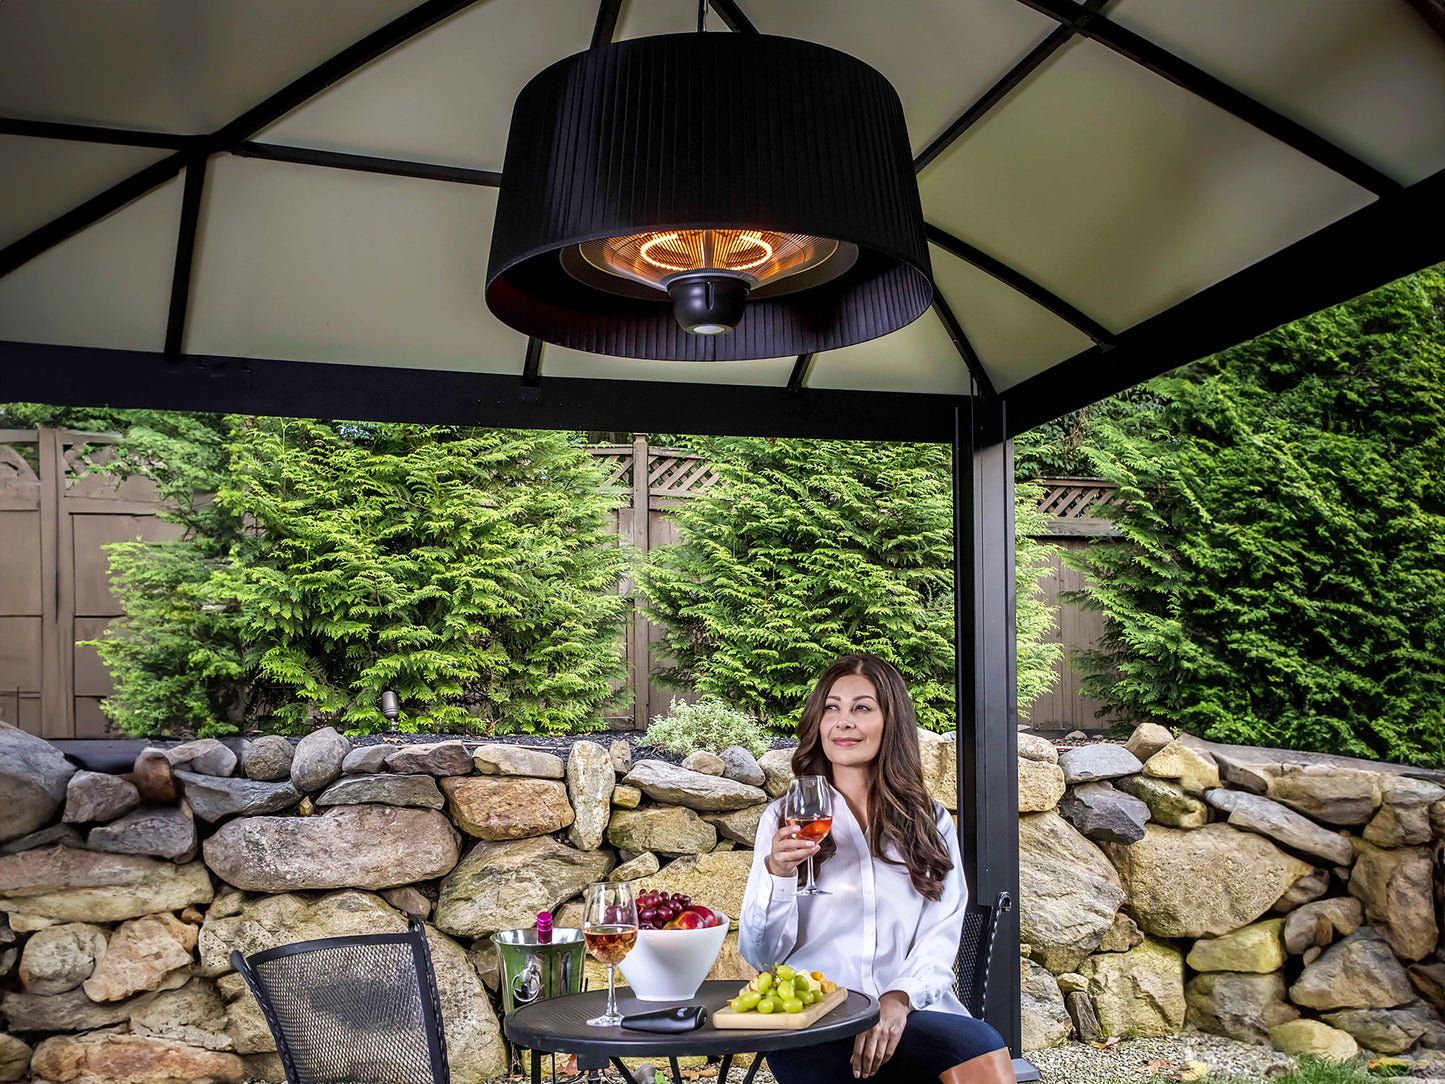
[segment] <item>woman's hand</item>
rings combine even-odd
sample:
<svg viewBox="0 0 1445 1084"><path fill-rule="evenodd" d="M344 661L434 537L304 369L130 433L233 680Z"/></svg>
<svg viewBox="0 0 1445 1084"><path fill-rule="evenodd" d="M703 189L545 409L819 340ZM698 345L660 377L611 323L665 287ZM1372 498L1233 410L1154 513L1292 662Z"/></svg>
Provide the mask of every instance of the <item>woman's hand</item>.
<svg viewBox="0 0 1445 1084"><path fill-rule="evenodd" d="M851 1061L855 1078L867 1078L873 1076L894 1053L904 1030L910 1009L909 997L901 991L894 990L883 993L880 997L880 1021L873 1028L856 1036Z"/></svg>
<svg viewBox="0 0 1445 1084"><path fill-rule="evenodd" d="M810 856L818 851L819 845L800 836L800 829L796 826L786 824L779 828L773 839L769 855L765 860L766 867L773 876L784 877L795 874L798 866Z"/></svg>

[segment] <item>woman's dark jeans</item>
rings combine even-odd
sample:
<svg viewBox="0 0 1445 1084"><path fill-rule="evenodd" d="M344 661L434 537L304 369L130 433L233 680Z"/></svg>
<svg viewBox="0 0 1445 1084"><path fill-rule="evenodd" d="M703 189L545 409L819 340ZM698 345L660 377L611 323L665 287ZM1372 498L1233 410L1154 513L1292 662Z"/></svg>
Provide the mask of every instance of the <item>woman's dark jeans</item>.
<svg viewBox="0 0 1445 1084"><path fill-rule="evenodd" d="M982 1020L949 1013L920 1010L909 1013L903 1034L893 1055L870 1080L876 1084L933 1084L945 1070L1006 1045L997 1031ZM767 1053L767 1064L779 1084L850 1084L855 1080L850 1062L855 1040L851 1038L829 1043Z"/></svg>

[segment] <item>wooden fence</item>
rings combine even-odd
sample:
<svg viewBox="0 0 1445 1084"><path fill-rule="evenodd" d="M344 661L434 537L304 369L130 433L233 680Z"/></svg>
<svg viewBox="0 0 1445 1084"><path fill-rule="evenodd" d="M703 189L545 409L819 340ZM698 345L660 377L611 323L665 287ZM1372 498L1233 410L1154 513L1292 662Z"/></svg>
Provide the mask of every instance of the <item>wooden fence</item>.
<svg viewBox="0 0 1445 1084"><path fill-rule="evenodd" d="M0 717L46 737L102 737L109 731L98 704L111 691L111 677L93 650L76 643L97 638L122 611L109 586L106 543L136 539L156 541L177 538L180 529L156 516L162 505L151 482L135 476L123 483L89 468L106 463L117 436L44 429L0 431ZM595 446L590 451L608 470L607 489L620 493L614 528L639 554L678 540L671 510L717 484L718 475L710 461L680 450L650 446L641 435L632 444ZM1062 565L1062 550L1082 547L1090 538L1113 533L1109 522L1092 514L1112 493L1094 479L1048 479L1040 508L1050 516L1044 538L1054 545L1043 587L1051 602L1080 584L1078 574ZM663 631L635 610L624 639L634 703L611 722L643 730L651 718L666 711L671 697L694 698L656 685L650 680L664 660ZM1093 717L1098 704L1079 695L1078 680L1066 658L1060 662L1057 687L1031 707L1030 724L1036 729L1069 730L1102 725ZM1103 629L1100 617L1061 603L1057 639L1068 654L1096 643Z"/></svg>

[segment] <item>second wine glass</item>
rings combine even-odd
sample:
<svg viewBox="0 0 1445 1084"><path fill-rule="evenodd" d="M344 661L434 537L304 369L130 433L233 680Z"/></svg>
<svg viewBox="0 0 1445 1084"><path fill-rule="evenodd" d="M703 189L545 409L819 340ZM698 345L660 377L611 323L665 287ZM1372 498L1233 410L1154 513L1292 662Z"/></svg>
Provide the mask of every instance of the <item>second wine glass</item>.
<svg viewBox="0 0 1445 1084"><path fill-rule="evenodd" d="M638 915L632 887L628 882L604 883L590 884L585 891L583 933L588 952L608 968L608 997L605 1014L585 1021L590 1026L617 1026L623 1017L616 1008L615 989L615 971L617 963L624 959L635 944L638 932Z"/></svg>
<svg viewBox="0 0 1445 1084"><path fill-rule="evenodd" d="M784 815L786 824L798 827L801 837L817 843L830 833L832 820L832 791L824 775L802 775L795 779L785 800ZM816 886L813 856L809 855L806 884L797 891L801 895L818 895L831 894Z"/></svg>

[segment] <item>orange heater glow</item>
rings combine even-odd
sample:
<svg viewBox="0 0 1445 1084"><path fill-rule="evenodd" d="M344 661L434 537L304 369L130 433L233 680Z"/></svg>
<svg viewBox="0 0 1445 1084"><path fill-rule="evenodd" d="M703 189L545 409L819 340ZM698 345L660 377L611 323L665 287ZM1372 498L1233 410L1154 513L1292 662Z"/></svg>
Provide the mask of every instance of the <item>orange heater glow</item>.
<svg viewBox="0 0 1445 1084"><path fill-rule="evenodd" d="M582 243L578 248L586 262L601 271L666 292L672 299L679 324L694 334L719 334L730 330L736 324L751 291L820 266L838 251L838 241L805 235L746 229L688 229L639 233Z"/></svg>

